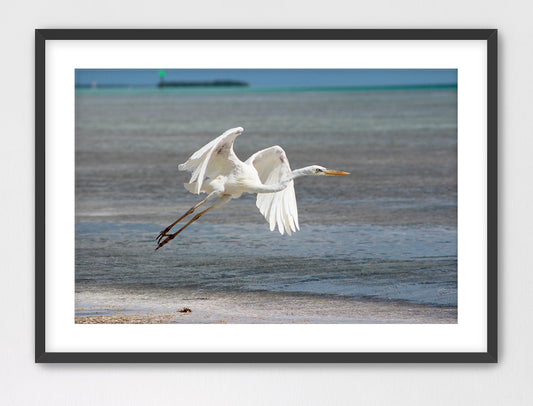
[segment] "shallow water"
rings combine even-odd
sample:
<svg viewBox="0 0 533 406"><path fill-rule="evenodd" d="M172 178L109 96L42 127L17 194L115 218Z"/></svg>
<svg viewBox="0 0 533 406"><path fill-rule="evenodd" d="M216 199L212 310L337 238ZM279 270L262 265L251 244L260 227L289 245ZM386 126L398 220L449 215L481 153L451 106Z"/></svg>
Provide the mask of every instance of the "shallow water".
<svg viewBox="0 0 533 406"><path fill-rule="evenodd" d="M457 186L456 89L440 89L309 92L239 92L215 94L173 91L145 91L79 92L76 96L76 281L77 305L85 307L121 304L125 311L144 292L151 292L152 302L147 308L157 308L157 302L173 296L236 294L250 292L264 293L267 301L270 294L287 293L310 297L409 303L436 307L457 307ZM161 250L154 251L156 234L199 200L181 186L189 177L176 169L191 153L230 127L243 126L246 130L235 142L235 152L243 160L259 149L278 144L284 148L293 168L316 164L351 172L350 176L297 179L296 188L301 230L289 237L268 231L268 225L255 207L255 196L246 195L203 217ZM121 292L115 297L99 292Z"/></svg>

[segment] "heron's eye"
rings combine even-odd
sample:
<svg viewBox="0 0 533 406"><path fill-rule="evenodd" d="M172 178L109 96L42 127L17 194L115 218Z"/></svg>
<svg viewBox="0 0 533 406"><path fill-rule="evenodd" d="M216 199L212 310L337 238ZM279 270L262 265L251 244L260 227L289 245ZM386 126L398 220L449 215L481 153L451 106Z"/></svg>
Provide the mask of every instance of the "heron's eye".
<svg viewBox="0 0 533 406"><path fill-rule="evenodd" d="M316 170L316 174L317 173L321 172L321 169L317 168Z"/></svg>

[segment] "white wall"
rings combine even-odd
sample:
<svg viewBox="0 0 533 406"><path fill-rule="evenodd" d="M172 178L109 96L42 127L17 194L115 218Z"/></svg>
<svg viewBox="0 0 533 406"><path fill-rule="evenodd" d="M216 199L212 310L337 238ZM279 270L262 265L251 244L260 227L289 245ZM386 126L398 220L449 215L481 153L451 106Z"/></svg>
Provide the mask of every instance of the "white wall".
<svg viewBox="0 0 533 406"><path fill-rule="evenodd" d="M2 181L1 242L2 252L0 308L3 328L0 337L0 400L4 404L96 404L304 404L491 405L517 405L533 403L531 341L533 337L530 290L533 264L530 254L532 220L528 208L533 192L531 150L532 146L533 43L532 6L526 0L490 1L451 0L440 2L412 0L402 2L379 0L363 2L332 0L311 5L307 0L255 2L249 0L203 1L126 1L94 0L90 1L4 1L0 15L2 61L0 65L1 91L0 174ZM33 124L34 28L499 28L500 43L500 363L495 365L117 365L34 365L33 288L33 207L34 157Z"/></svg>

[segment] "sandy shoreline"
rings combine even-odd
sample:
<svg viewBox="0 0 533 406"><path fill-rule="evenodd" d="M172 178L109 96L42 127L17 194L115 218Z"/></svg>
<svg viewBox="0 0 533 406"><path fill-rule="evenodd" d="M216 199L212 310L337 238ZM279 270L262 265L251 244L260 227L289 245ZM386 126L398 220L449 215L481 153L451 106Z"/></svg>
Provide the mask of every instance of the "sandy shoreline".
<svg viewBox="0 0 533 406"><path fill-rule="evenodd" d="M278 324L293 323L313 323L317 324L350 323L382 324L386 323L421 324L457 324L457 308L418 305L409 303L366 300L351 300L327 297L285 294L241 293L222 295L211 294L206 297L172 298L168 297L166 303L162 303L161 298L142 297L142 302L133 300L126 305L87 306L81 302L77 302L75 324L145 324L202 323ZM189 308L191 312L182 312L184 308Z"/></svg>

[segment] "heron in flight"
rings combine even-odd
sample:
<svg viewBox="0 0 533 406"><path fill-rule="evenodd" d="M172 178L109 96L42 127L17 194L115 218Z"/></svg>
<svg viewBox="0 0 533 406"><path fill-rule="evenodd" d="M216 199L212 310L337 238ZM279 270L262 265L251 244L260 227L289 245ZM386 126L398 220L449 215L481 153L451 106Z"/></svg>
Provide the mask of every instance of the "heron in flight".
<svg viewBox="0 0 533 406"><path fill-rule="evenodd" d="M257 193L256 205L269 224L271 232L277 227L281 234L294 232L299 229L297 206L294 189L294 179L308 175L318 176L325 175L347 175L347 172L332 170L316 165L309 166L291 171L284 149L279 146L272 146L255 153L243 163L234 153L233 144L236 138L244 131L241 126L228 130L192 154L186 162L178 166L179 170L193 172L189 182L183 185L192 194L206 193L207 197L192 207L183 215L158 234L156 251L173 239L187 227L206 213L229 202L230 200L238 198L244 193ZM208 208L195 214L188 222L175 233L169 233L174 226L187 216L192 214L201 206L215 198L219 199Z"/></svg>

